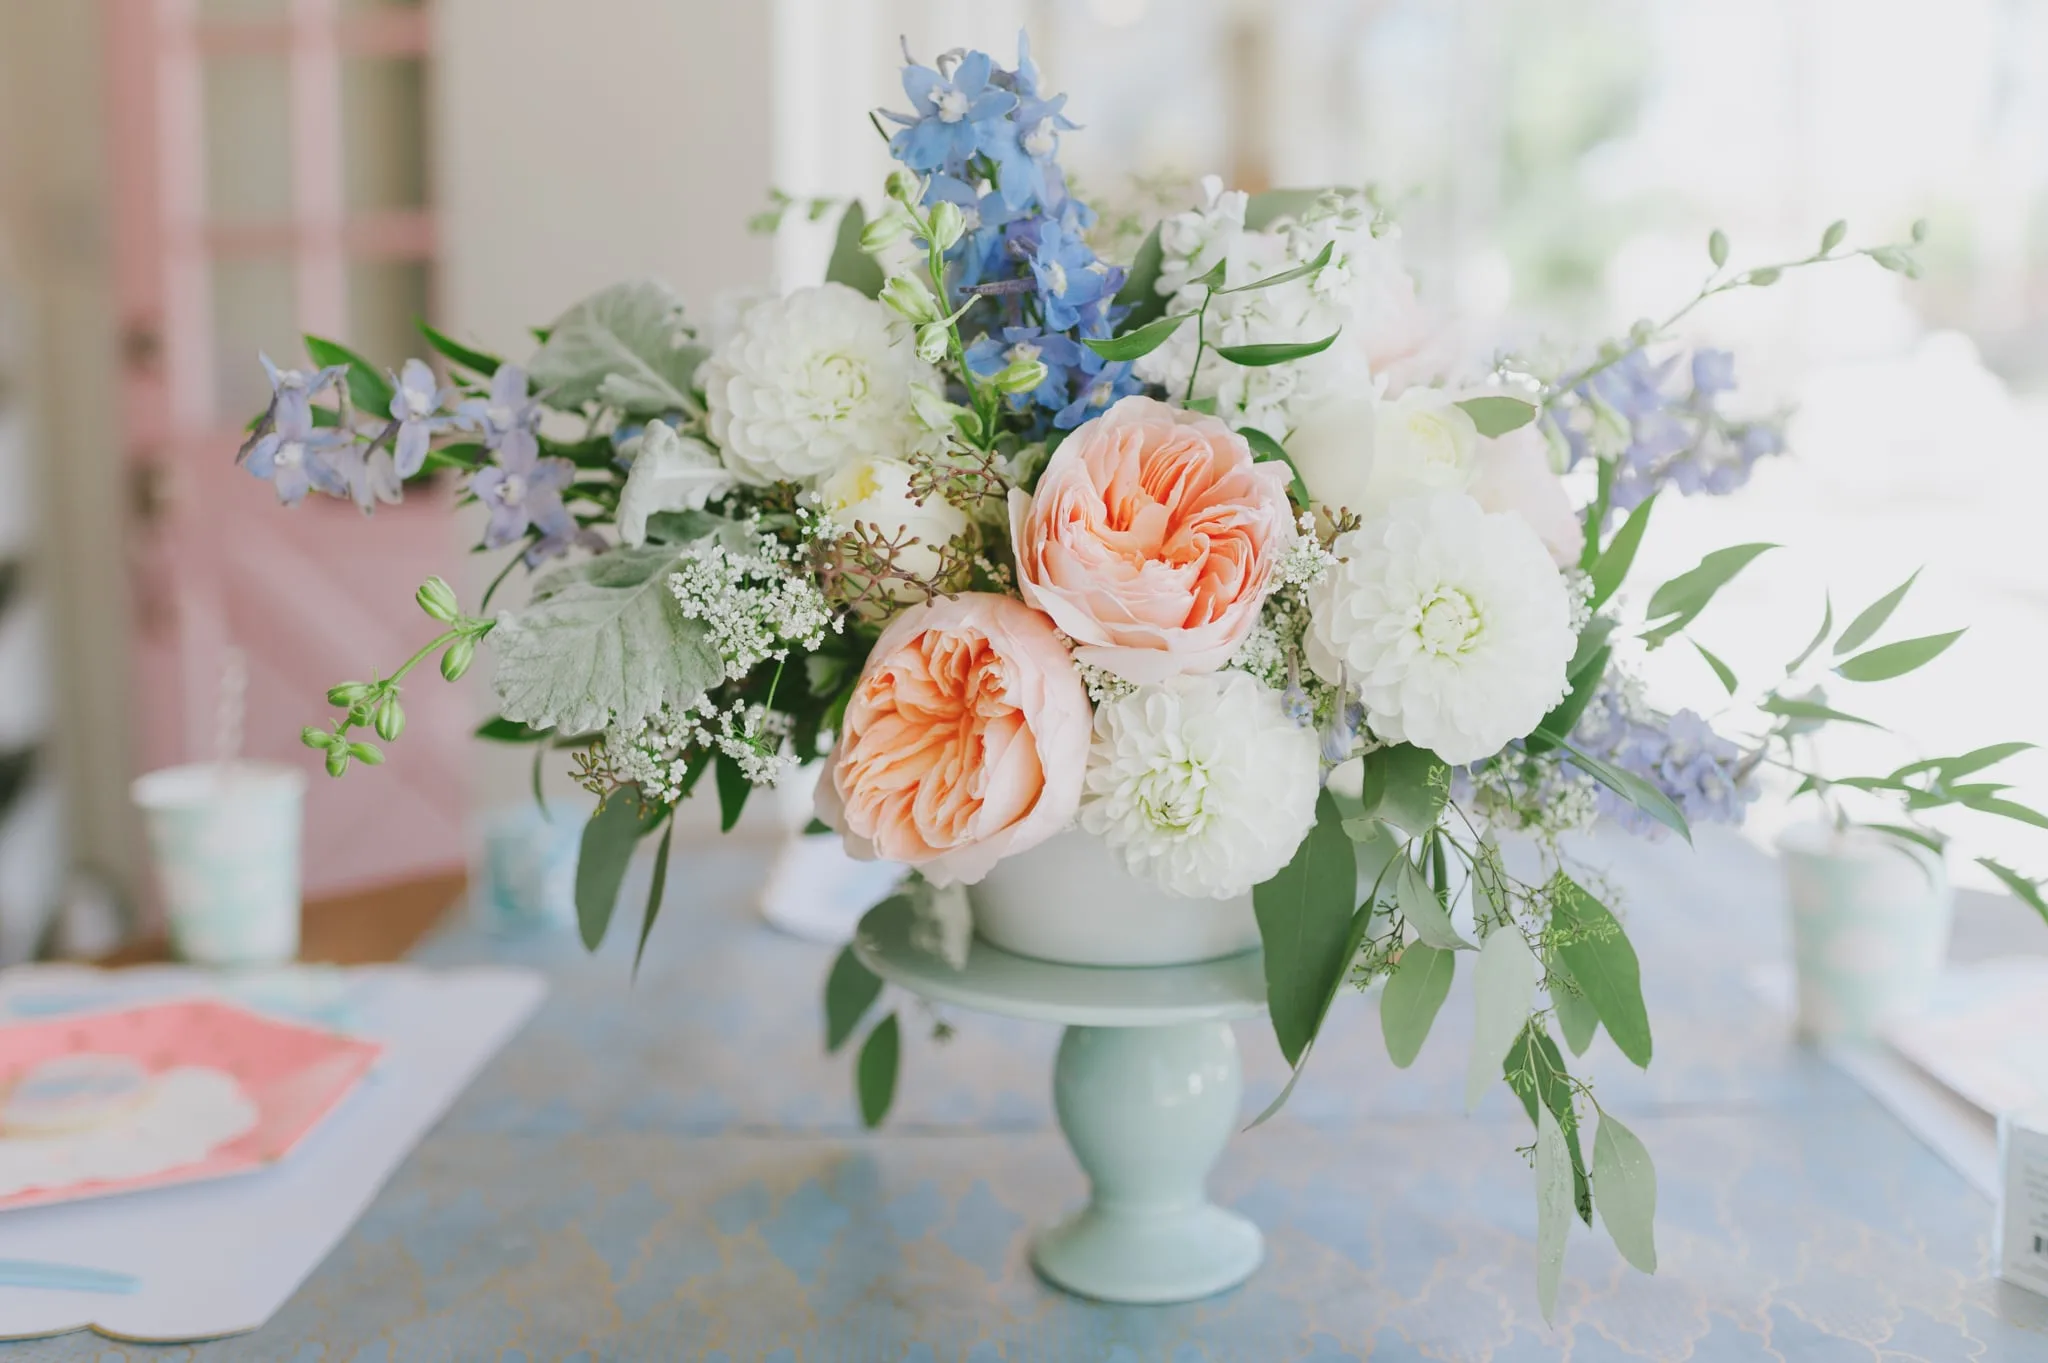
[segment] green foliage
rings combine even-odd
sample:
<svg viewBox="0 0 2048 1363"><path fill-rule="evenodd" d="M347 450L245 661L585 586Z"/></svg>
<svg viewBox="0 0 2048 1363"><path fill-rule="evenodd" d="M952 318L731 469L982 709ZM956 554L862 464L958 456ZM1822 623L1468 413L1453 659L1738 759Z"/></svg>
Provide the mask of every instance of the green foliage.
<svg viewBox="0 0 2048 1363"><path fill-rule="evenodd" d="M2024 903L2036 911L2048 924L2048 900L2043 897L2041 883L2023 875L1992 858L1980 856L1977 863L1997 878Z"/></svg>
<svg viewBox="0 0 2048 1363"><path fill-rule="evenodd" d="M1335 241L1326 244L1310 262L1231 288L1216 289L1215 293L1219 296L1266 289L1314 274L1329 264L1334 252Z"/></svg>
<svg viewBox="0 0 2048 1363"><path fill-rule="evenodd" d="M1496 1075L1500 1060L1525 1024L1537 982L1537 964L1522 933L1512 926L1498 927L1483 942L1474 971L1474 1034L1464 1097L1468 1110L1475 1107Z"/></svg>
<svg viewBox="0 0 2048 1363"><path fill-rule="evenodd" d="M1361 759L1363 770L1361 793L1363 814L1389 822L1413 838L1436 826L1449 796L1449 766L1430 751L1408 744L1396 744L1370 752Z"/></svg>
<svg viewBox="0 0 2048 1363"><path fill-rule="evenodd" d="M1619 1049L1636 1065L1646 1068L1651 1059L1652 1038L1641 989L1639 963L1631 944L1610 910L1561 872L1552 882L1554 948Z"/></svg>
<svg viewBox="0 0 2048 1363"><path fill-rule="evenodd" d="M672 813L666 823L658 846L642 923L635 951L632 973L636 979L653 926L661 908L665 890L674 823Z"/></svg>
<svg viewBox="0 0 2048 1363"><path fill-rule="evenodd" d="M1123 285L1115 297L1115 304L1131 309L1122 322L1126 332L1141 328L1164 314L1168 300L1157 292L1157 284L1163 265L1163 252L1160 242L1160 229L1155 225L1145 238L1134 256Z"/></svg>
<svg viewBox="0 0 2048 1363"><path fill-rule="evenodd" d="M1351 933L1357 874L1352 844L1328 791L1319 794L1315 822L1287 866L1253 890L1254 906L1262 943L1271 1020L1276 1040L1289 1065L1298 1063L1319 1028L1328 1003L1350 963L1344 952Z"/></svg>
<svg viewBox="0 0 2048 1363"><path fill-rule="evenodd" d="M1561 1124L1547 1107L1538 1111L1535 1162L1538 1233L1537 1293L1539 1306L1547 1323L1553 1318L1571 1217L1575 1176L1579 1173L1573 1162Z"/></svg>
<svg viewBox="0 0 2048 1363"><path fill-rule="evenodd" d="M1595 1136L1593 1163L1593 1189L1600 1219L1623 1259L1642 1272L1655 1273L1657 1262L1654 1238L1656 1183L1654 1165L1645 1147L1632 1131L1603 1110Z"/></svg>
<svg viewBox="0 0 2048 1363"><path fill-rule="evenodd" d="M1767 713L1789 719L1816 724L1824 722L1839 722L1871 727L1879 727L1873 722L1835 709L1819 702L1808 699L1771 695L1759 704L1759 708Z"/></svg>
<svg viewBox="0 0 2048 1363"><path fill-rule="evenodd" d="M556 570L538 580L529 606L500 618L493 685L504 718L537 727L558 727L568 732L593 732L613 722L629 727L651 716L664 703L679 710L724 680L723 665L701 622L687 618L665 583L679 556L671 547L624 548Z"/></svg>
<svg viewBox="0 0 2048 1363"><path fill-rule="evenodd" d="M1690 844L1692 840L1689 824L1681 810L1656 786L1632 772L1586 754L1567 744L1559 743L1568 761L1660 823L1680 834Z"/></svg>
<svg viewBox="0 0 2048 1363"><path fill-rule="evenodd" d="M1522 399L1496 394L1490 394L1460 401L1455 404L1472 419L1481 437L1495 438L1534 422L1538 412L1537 405Z"/></svg>
<svg viewBox="0 0 2048 1363"><path fill-rule="evenodd" d="M477 727L472 736L487 741L517 744L543 742L555 732L551 729L536 728L500 717L493 717Z"/></svg>
<svg viewBox="0 0 2048 1363"><path fill-rule="evenodd" d="M637 844L667 812L662 806L642 806L638 786L627 785L613 792L592 816L582 835L575 881L575 898L580 936L586 948L594 951L603 939L614 912L618 892Z"/></svg>
<svg viewBox="0 0 2048 1363"><path fill-rule="evenodd" d="M835 960L825 984L824 1003L826 1026L826 1046L829 1053L836 1053L851 1038L859 1023L880 996L884 982L860 962L850 945L842 948Z"/></svg>
<svg viewBox="0 0 2048 1363"><path fill-rule="evenodd" d="M864 208L858 200L850 201L840 218L825 276L827 282L842 284L855 289L869 299L880 295L885 279L883 269L861 246L861 236L867 220Z"/></svg>
<svg viewBox="0 0 2048 1363"><path fill-rule="evenodd" d="M1178 328L1196 314L1178 313L1159 317L1134 329L1128 329L1116 337L1104 339L1086 339L1084 343L1106 360L1115 361L1133 360L1148 354L1164 343Z"/></svg>
<svg viewBox="0 0 2048 1363"><path fill-rule="evenodd" d="M1568 968L1553 949L1548 954L1546 969L1551 1003L1567 1046L1575 1056L1582 1056L1589 1047L1598 1027L1598 1013L1572 977Z"/></svg>
<svg viewBox="0 0 2048 1363"><path fill-rule="evenodd" d="M1334 332L1318 340L1303 342L1280 342L1211 347L1215 354L1232 363L1245 367L1268 367L1312 356L1326 350L1337 338L1340 332Z"/></svg>
<svg viewBox="0 0 2048 1363"><path fill-rule="evenodd" d="M1398 907L1407 925L1414 930L1424 943L1443 950L1471 949L1471 944L1457 934L1443 899L1427 882L1419 868L1404 857L1391 870Z"/></svg>
<svg viewBox="0 0 2048 1363"><path fill-rule="evenodd" d="M1253 451L1255 462L1281 461L1287 465L1290 475L1290 492L1297 506L1306 508L1310 503L1310 495L1292 458L1278 441L1264 431L1251 427L1241 427L1238 431Z"/></svg>
<svg viewBox="0 0 2048 1363"><path fill-rule="evenodd" d="M871 1030L863 1044L856 1063L856 1088L863 1124L871 1129L881 1125L893 1103L900 1060L900 1030L897 1016L893 1011Z"/></svg>
<svg viewBox="0 0 2048 1363"><path fill-rule="evenodd" d="M1554 750L1566 742L1604 679L1614 649L1603 641L1612 633L1613 621L1595 616L1582 631L1575 657L1568 667L1568 690L1565 697L1524 740L1525 749L1532 754L1540 754Z"/></svg>
<svg viewBox="0 0 2048 1363"><path fill-rule="evenodd" d="M1589 608L1596 611L1618 590L1632 566L1647 528L1657 497L1653 494L1634 509L1610 542L1594 561L1590 569L1593 591Z"/></svg>
<svg viewBox="0 0 2048 1363"><path fill-rule="evenodd" d="M1381 996L1381 1020L1384 1043L1390 1057L1397 1066L1405 1069L1414 1062L1450 989L1455 972L1456 953L1416 941L1403 948L1397 966L1387 980Z"/></svg>
<svg viewBox="0 0 2048 1363"><path fill-rule="evenodd" d="M1711 262L1717 269L1725 266L1729 256L1729 240L1721 229L1716 228L1710 232L1708 240L1708 252Z"/></svg>
<svg viewBox="0 0 2048 1363"><path fill-rule="evenodd" d="M1838 657L1853 651L1871 639L1887 621L1913 585L1922 570L1917 569L1905 581L1856 616L1835 643L1833 653Z"/></svg>
<svg viewBox="0 0 2048 1363"><path fill-rule="evenodd" d="M415 318L415 326L433 349L454 363L484 377L492 376L503 362L499 357L464 345L449 337L422 319Z"/></svg>
<svg viewBox="0 0 2048 1363"><path fill-rule="evenodd" d="M1556 1121L1565 1139L1573 1178L1573 1200L1580 1216L1590 1227L1593 1215L1591 1190L1580 1140L1579 1125L1574 1103L1576 1088L1556 1044L1537 1018L1531 1017L1512 1043L1503 1062L1503 1074L1510 1088L1522 1102L1531 1122L1540 1128L1540 1114L1547 1111Z"/></svg>
<svg viewBox="0 0 2048 1363"><path fill-rule="evenodd" d="M627 414L652 415L695 406L690 393L696 369L708 352L693 341L684 325L681 300L664 285L649 279L613 285L576 304L549 328L549 337L527 364L534 390L546 393L549 404L570 411L593 401Z"/></svg>
<svg viewBox="0 0 2048 1363"><path fill-rule="evenodd" d="M1835 673L1850 681L1869 682L1886 680L1914 671L1945 652L1965 631L1959 630L1900 641L1870 649L1848 658L1834 668Z"/></svg>
<svg viewBox="0 0 2048 1363"><path fill-rule="evenodd" d="M1833 620L1831 594L1824 597L1824 613L1823 620L1817 632L1805 649L1786 666L1785 671L1788 677L1796 673L1808 661L1827 639L1833 627Z"/></svg>
<svg viewBox="0 0 2048 1363"><path fill-rule="evenodd" d="M1708 553L1696 567L1662 584L1652 596L1646 614L1646 619L1665 621L1642 636L1653 649L1681 630L1700 614L1723 586L1758 556L1778 546L1766 543L1754 543L1725 548Z"/></svg>
<svg viewBox="0 0 2048 1363"><path fill-rule="evenodd" d="M378 417L387 416L394 393L391 384L383 373L361 356L340 343L308 334L303 339L310 359L319 367L346 365L346 380L350 401L359 412Z"/></svg>
<svg viewBox="0 0 2048 1363"><path fill-rule="evenodd" d="M721 751L715 760L715 778L720 806L721 832L730 832L739 820L753 787L735 758Z"/></svg>
<svg viewBox="0 0 2048 1363"><path fill-rule="evenodd" d="M1695 649L1712 670L1726 692L1732 696L1738 690L1739 684L1736 674L1723 660L1695 640L1689 640Z"/></svg>

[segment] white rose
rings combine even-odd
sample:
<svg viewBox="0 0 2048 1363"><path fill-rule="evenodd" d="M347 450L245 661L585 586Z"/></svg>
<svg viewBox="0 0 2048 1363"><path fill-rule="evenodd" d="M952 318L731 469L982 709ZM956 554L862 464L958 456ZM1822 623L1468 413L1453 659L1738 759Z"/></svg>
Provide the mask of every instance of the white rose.
<svg viewBox="0 0 2048 1363"><path fill-rule="evenodd" d="M1206 674L1182 674L1098 704L1079 816L1084 830L1103 839L1132 872L1184 897L1231 898L1270 878L1288 863L1312 824L1321 780L1317 737L1288 718L1278 692L1244 672L1228 669Z"/></svg>
<svg viewBox="0 0 2048 1363"><path fill-rule="evenodd" d="M1356 692L1375 735L1424 747L1455 766L1484 759L1531 731L1565 694L1567 665L1576 646L1565 583L1535 531L1518 516L1487 513L1468 495L1444 492L1398 502L1383 516L1337 538L1331 548L1340 561L1307 591L1311 617L1304 648L1309 665L1326 680Z"/></svg>
<svg viewBox="0 0 2048 1363"><path fill-rule="evenodd" d="M918 542L896 553L895 564L903 572L926 582L935 579L943 566L941 548L969 527L967 514L935 492L920 503L910 493L911 465L898 459L879 457L856 460L820 482L817 492L837 523L849 529L858 520L892 542L911 537ZM916 599L923 595L911 583L891 581L883 586L893 599Z"/></svg>
<svg viewBox="0 0 2048 1363"><path fill-rule="evenodd" d="M843 285L826 284L760 303L746 313L736 333L720 346L699 371L708 399L710 435L739 481L753 486L817 480L863 457L899 456L919 435L910 407L912 384L939 385L934 371L916 357L909 334L882 305Z"/></svg>
<svg viewBox="0 0 2048 1363"><path fill-rule="evenodd" d="M1472 419L1456 405L1453 395L1440 389L1414 387L1390 399L1359 392L1322 404L1297 426L1286 446L1311 496L1327 507L1348 509L1366 520L1375 519L1401 498L1439 491L1464 491L1476 477L1476 457L1481 440Z"/></svg>
<svg viewBox="0 0 2048 1363"><path fill-rule="evenodd" d="M633 444L632 463L620 495L617 523L621 540L630 547L644 544L649 516L661 512L702 509L709 501L732 490L738 480L701 441L679 436L673 427L661 421L651 421Z"/></svg>
<svg viewBox="0 0 2048 1363"><path fill-rule="evenodd" d="M1516 513L1535 530L1554 561L1561 569L1577 566L1584 546L1584 529L1559 477L1551 470L1547 442L1534 422L1481 444L1472 495L1486 511Z"/></svg>

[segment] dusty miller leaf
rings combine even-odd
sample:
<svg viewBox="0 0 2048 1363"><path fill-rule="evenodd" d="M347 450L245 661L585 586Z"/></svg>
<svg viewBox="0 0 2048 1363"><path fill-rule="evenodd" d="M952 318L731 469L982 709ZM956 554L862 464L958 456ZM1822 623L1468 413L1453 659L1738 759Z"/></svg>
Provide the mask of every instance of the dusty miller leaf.
<svg viewBox="0 0 2048 1363"><path fill-rule="evenodd" d="M620 550L557 570L540 580L529 606L501 615L492 635L496 656L493 684L503 719L569 733L595 732L613 721L630 726L650 716L664 703L681 710L723 678L722 665L701 622L686 618L665 581L678 560L673 548L648 546Z"/></svg>
<svg viewBox="0 0 2048 1363"><path fill-rule="evenodd" d="M631 414L652 415L689 407L692 376L707 352L697 344L684 321L681 301L667 286L649 279L614 285L578 303L551 326L548 339L527 365L531 383L555 406L572 409L594 399Z"/></svg>

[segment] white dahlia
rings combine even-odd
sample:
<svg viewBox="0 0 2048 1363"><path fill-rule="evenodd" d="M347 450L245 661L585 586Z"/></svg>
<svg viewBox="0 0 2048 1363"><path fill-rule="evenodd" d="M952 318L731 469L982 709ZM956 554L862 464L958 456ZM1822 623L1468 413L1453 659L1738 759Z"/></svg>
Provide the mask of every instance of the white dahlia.
<svg viewBox="0 0 2048 1363"><path fill-rule="evenodd" d="M911 411L911 384L937 384L936 374L915 355L910 336L880 304L841 284L825 284L757 304L699 371L708 397L710 432L727 465L742 482L761 487L778 481L803 482L829 475L860 457L900 458L921 434Z"/></svg>
<svg viewBox="0 0 2048 1363"><path fill-rule="evenodd" d="M1320 771L1317 737L1288 718L1279 693L1242 671L1180 675L1098 703L1080 812L1081 826L1117 852L1130 871L1182 896L1224 898L1240 895L1286 866L1314 821Z"/></svg>
<svg viewBox="0 0 2048 1363"><path fill-rule="evenodd" d="M1453 765L1477 762L1530 732L1565 694L1567 667L1575 646L1566 584L1535 530L1518 515L1487 513L1467 494L1443 492L1397 502L1384 516L1337 538L1332 548L1340 561L1307 591L1312 616L1304 650L1311 667L1327 681L1357 692L1375 735L1424 747Z"/></svg>

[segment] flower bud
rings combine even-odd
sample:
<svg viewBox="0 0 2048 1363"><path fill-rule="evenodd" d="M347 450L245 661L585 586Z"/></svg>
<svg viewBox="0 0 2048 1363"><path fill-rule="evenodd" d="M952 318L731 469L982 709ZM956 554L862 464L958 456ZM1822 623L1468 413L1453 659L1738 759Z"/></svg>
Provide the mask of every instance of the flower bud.
<svg viewBox="0 0 2048 1363"><path fill-rule="evenodd" d="M891 199L907 204L916 200L920 194L920 178L908 170L900 168L891 172L885 181L885 192Z"/></svg>
<svg viewBox="0 0 2048 1363"><path fill-rule="evenodd" d="M950 339L950 326L942 321L933 321L920 326L916 334L916 350L919 358L928 363L937 363L944 359L948 352Z"/></svg>
<svg viewBox="0 0 2048 1363"><path fill-rule="evenodd" d="M367 684L356 682L345 682L330 688L325 697L329 704L338 707L350 707L369 694L372 688Z"/></svg>
<svg viewBox="0 0 2048 1363"><path fill-rule="evenodd" d="M1031 392L1045 382L1049 372L1048 368L1043 361L1035 359L1019 359L1012 362L994 376L993 382L998 391L1007 394L1019 394Z"/></svg>
<svg viewBox="0 0 2048 1363"><path fill-rule="evenodd" d="M912 276L898 274L886 280L879 295L880 301L907 321L920 325L938 320L943 315L936 298L924 283Z"/></svg>
<svg viewBox="0 0 2048 1363"><path fill-rule="evenodd" d="M347 745L337 744L329 749L325 761L326 770L330 777L339 778L346 772L350 761L350 755Z"/></svg>
<svg viewBox="0 0 2048 1363"><path fill-rule="evenodd" d="M424 612L434 619L445 622L452 622L459 614L459 605L453 589L440 576L431 576L423 583L416 593L416 601Z"/></svg>
<svg viewBox="0 0 2048 1363"><path fill-rule="evenodd" d="M405 724L405 716L401 706L396 697L392 697L376 712L374 726L378 735L387 742L396 740L403 732Z"/></svg>
<svg viewBox="0 0 2048 1363"><path fill-rule="evenodd" d="M329 732L309 725L301 730L301 742L310 749L323 750L330 748L335 740Z"/></svg>
<svg viewBox="0 0 2048 1363"><path fill-rule="evenodd" d="M898 213L890 212L866 224L860 233L859 244L863 251L873 253L884 249L903 235L908 225L904 218Z"/></svg>
<svg viewBox="0 0 2048 1363"><path fill-rule="evenodd" d="M348 744L348 755L353 758L371 766L381 765L384 760L384 753L373 744L358 741Z"/></svg>
<svg viewBox="0 0 2048 1363"><path fill-rule="evenodd" d="M918 423L930 432L952 431L955 416L963 409L945 400L935 389L923 384L911 384L910 391L912 412Z"/></svg>
<svg viewBox="0 0 2048 1363"><path fill-rule="evenodd" d="M932 206L929 219L930 240L942 252L948 250L959 241L965 230L965 219L959 207L950 201L943 200Z"/></svg>
<svg viewBox="0 0 2048 1363"><path fill-rule="evenodd" d="M450 643L441 658L440 670L445 679L451 682L458 680L468 669L474 657L475 640L465 636Z"/></svg>

